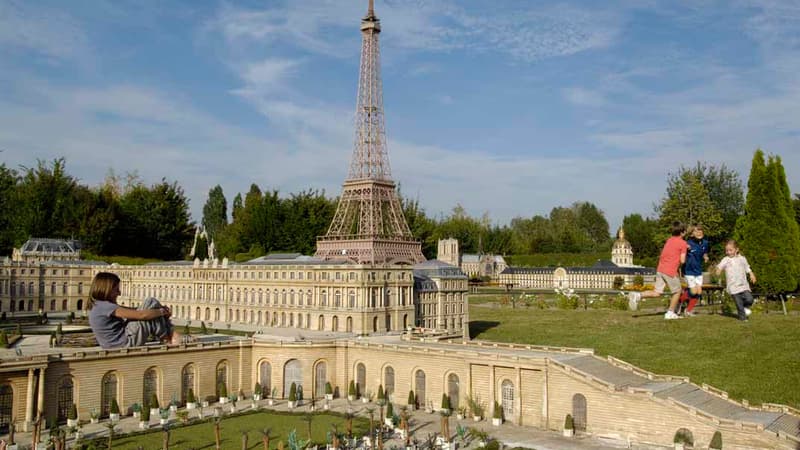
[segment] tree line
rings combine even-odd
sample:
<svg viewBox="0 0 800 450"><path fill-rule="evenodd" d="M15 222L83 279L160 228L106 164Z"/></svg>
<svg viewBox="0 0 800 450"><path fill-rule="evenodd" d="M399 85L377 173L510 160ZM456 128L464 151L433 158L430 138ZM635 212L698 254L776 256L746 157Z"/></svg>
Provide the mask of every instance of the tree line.
<svg viewBox="0 0 800 450"><path fill-rule="evenodd" d="M66 161L61 158L50 162L38 161L35 167L15 170L0 164L0 249L6 255L30 237L74 238L82 242L84 250L97 255L120 255L171 260L188 258L196 224L190 216L187 198L178 183L164 179L148 187L134 173L121 177L111 172L100 186L88 187L66 172ZM608 252L613 240L604 212L592 203L583 201L553 208L549 214L514 218L507 224L495 224L487 214L474 218L460 205L437 217L429 216L416 199L406 198L400 193L403 210L413 235L422 242L424 255L429 258L435 257L438 239L453 237L459 240L462 252L511 255ZM242 260L273 252L296 252L313 255L317 237L325 234L335 212L337 199L327 196L324 191L308 190L283 196L278 190L264 191L254 183L244 195L236 193L230 205L220 185L210 189L200 222L214 241L219 257ZM652 266L664 241L669 223L677 219L687 224L702 222L712 244L719 248L729 237L742 236L746 227L737 223L750 216L745 200L743 184L738 174L724 166L698 162L692 166L683 166L668 175L665 195L655 204L651 214L632 213L624 217L622 224L638 263ZM782 179L786 220L796 224L800 221L800 194L791 198L779 158L768 157L762 170L754 163L748 186L748 205L766 179ZM758 151L754 158L764 159L763 152ZM769 168L770 175L758 176ZM196 256L206 256L203 249Z"/></svg>

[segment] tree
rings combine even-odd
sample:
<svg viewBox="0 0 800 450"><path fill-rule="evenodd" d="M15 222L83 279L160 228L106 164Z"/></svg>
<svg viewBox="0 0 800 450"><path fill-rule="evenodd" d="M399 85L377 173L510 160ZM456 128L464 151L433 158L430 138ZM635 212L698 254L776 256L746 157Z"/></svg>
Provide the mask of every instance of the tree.
<svg viewBox="0 0 800 450"><path fill-rule="evenodd" d="M412 200L401 196L401 200L402 208L405 219L414 238L421 242L423 255L429 259L434 259L437 248L437 243L434 237L436 225L435 221L428 217L419 203L419 199Z"/></svg>
<svg viewBox="0 0 800 450"><path fill-rule="evenodd" d="M15 171L7 168L4 162L0 167L0 250L5 255L11 254L16 239L19 235L18 223L15 212L18 201L17 185L19 181L19 177Z"/></svg>
<svg viewBox="0 0 800 450"><path fill-rule="evenodd" d="M585 235L585 236L591 244L594 250L600 249L607 250L610 238L609 225L602 211L593 204L589 202L577 202L572 205L572 208L575 213L578 227Z"/></svg>
<svg viewBox="0 0 800 450"><path fill-rule="evenodd" d="M691 172L698 178L705 188L711 201L720 213L721 219L721 236L728 236L732 235L736 222L743 212L744 202L743 184L737 172L730 169L724 164L719 166L709 165L698 161L695 166L691 168L681 169Z"/></svg>
<svg viewBox="0 0 800 450"><path fill-rule="evenodd" d="M65 238L77 235L80 229L80 213L82 208L78 204L76 193L78 186L77 180L66 173L66 163L64 157L53 160L50 164L38 159L36 168L24 168L24 173L18 188L19 196L18 201L27 207L17 209L22 230L28 236Z"/></svg>
<svg viewBox="0 0 800 450"><path fill-rule="evenodd" d="M657 220L649 218L644 218L639 214L631 214L624 217L622 225L625 233L625 237L631 245L636 259L640 258L657 257L660 251L660 244L656 239L657 232L661 228Z"/></svg>
<svg viewBox="0 0 800 450"><path fill-rule="evenodd" d="M723 233L721 212L711 199L708 191L703 184L701 177L692 171L681 168L677 174L669 174L667 190L666 195L656 207L656 212L662 225L662 229L666 230L669 224L676 221L689 225L695 223L703 223L705 234L711 238L718 237ZM657 236L657 242L663 242L667 236L663 230Z"/></svg>
<svg viewBox="0 0 800 450"><path fill-rule="evenodd" d="M800 277L798 262L800 244L797 223L791 215L789 192L780 158L771 156L765 164L764 152L759 149L755 152L748 181L748 190L745 206L745 213L737 222L736 235L742 254L746 256L753 270L758 276L758 290L769 295L778 295L783 299L783 293L796 289Z"/></svg>
<svg viewBox="0 0 800 450"><path fill-rule="evenodd" d="M795 220L798 225L800 225L800 194L795 194L795 197L792 202L795 216Z"/></svg>
<svg viewBox="0 0 800 450"><path fill-rule="evenodd" d="M124 194L120 202L124 220L120 230L121 234L115 238L121 249L120 254L171 260L183 259L191 245L193 234L193 227L189 219L188 201L180 187L175 182L170 183L163 179L160 183L156 184L149 188L141 184L135 186Z"/></svg>
<svg viewBox="0 0 800 450"><path fill-rule="evenodd" d="M227 201L224 195L223 190L220 185L217 185L209 191L208 198L203 208L203 213L202 224L209 235L211 239L217 239L227 225Z"/></svg>

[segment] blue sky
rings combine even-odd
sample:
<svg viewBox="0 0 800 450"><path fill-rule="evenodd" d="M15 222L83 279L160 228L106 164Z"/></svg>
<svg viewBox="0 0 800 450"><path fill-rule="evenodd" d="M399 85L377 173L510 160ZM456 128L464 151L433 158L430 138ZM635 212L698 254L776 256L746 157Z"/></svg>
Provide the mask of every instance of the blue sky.
<svg viewBox="0 0 800 450"><path fill-rule="evenodd" d="M382 20L381 51L389 154L394 177L405 195L417 197L430 215L446 214L458 203L476 216L488 213L495 223L507 223L513 217L548 213L553 207L589 200L603 210L614 229L628 213L652 214L653 206L664 194L667 174L699 160L736 169L745 182L754 149L782 156L793 193L800 191L800 1L596 1L376 0L376 13ZM311 187L338 196L352 150L354 109L360 50L359 22L366 10L366 0L238 1L86 1L80 2L0 0L0 156L11 168L64 156L69 172L91 187L100 184L112 168L118 174L135 171L148 184L165 177L183 185L197 221L210 188L220 183L229 201L252 183L287 194Z"/></svg>

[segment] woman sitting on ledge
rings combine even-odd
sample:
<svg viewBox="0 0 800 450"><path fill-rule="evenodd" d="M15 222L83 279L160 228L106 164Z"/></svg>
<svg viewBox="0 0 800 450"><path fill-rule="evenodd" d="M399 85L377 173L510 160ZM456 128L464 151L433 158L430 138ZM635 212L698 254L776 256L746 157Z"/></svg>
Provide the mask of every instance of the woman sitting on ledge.
<svg viewBox="0 0 800 450"><path fill-rule="evenodd" d="M120 294L120 279L116 274L105 272L100 272L95 277L92 283L90 295L92 305L89 315L89 323L99 345L105 349L139 346L143 346L151 335L155 336L160 339L162 343L177 344L181 343L181 335L174 331L170 320L171 312L169 308L160 304L157 299L150 297L137 309L130 308L119 305L115 302Z"/></svg>

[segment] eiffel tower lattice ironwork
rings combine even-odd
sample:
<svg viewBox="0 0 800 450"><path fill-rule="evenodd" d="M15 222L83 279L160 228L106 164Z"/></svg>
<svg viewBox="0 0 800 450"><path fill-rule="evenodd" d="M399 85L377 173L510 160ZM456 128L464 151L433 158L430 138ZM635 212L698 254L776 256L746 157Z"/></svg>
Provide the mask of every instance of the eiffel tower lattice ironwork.
<svg viewBox="0 0 800 450"><path fill-rule="evenodd" d="M414 240L403 214L395 183L391 178L387 149L384 116L379 44L380 22L374 12L374 0L369 0L368 12L361 22L362 43L359 82L356 112L354 149L348 177L345 181L335 215L326 235L318 238L316 256L326 259L345 260L362 264L411 264L424 261L420 243Z"/></svg>

